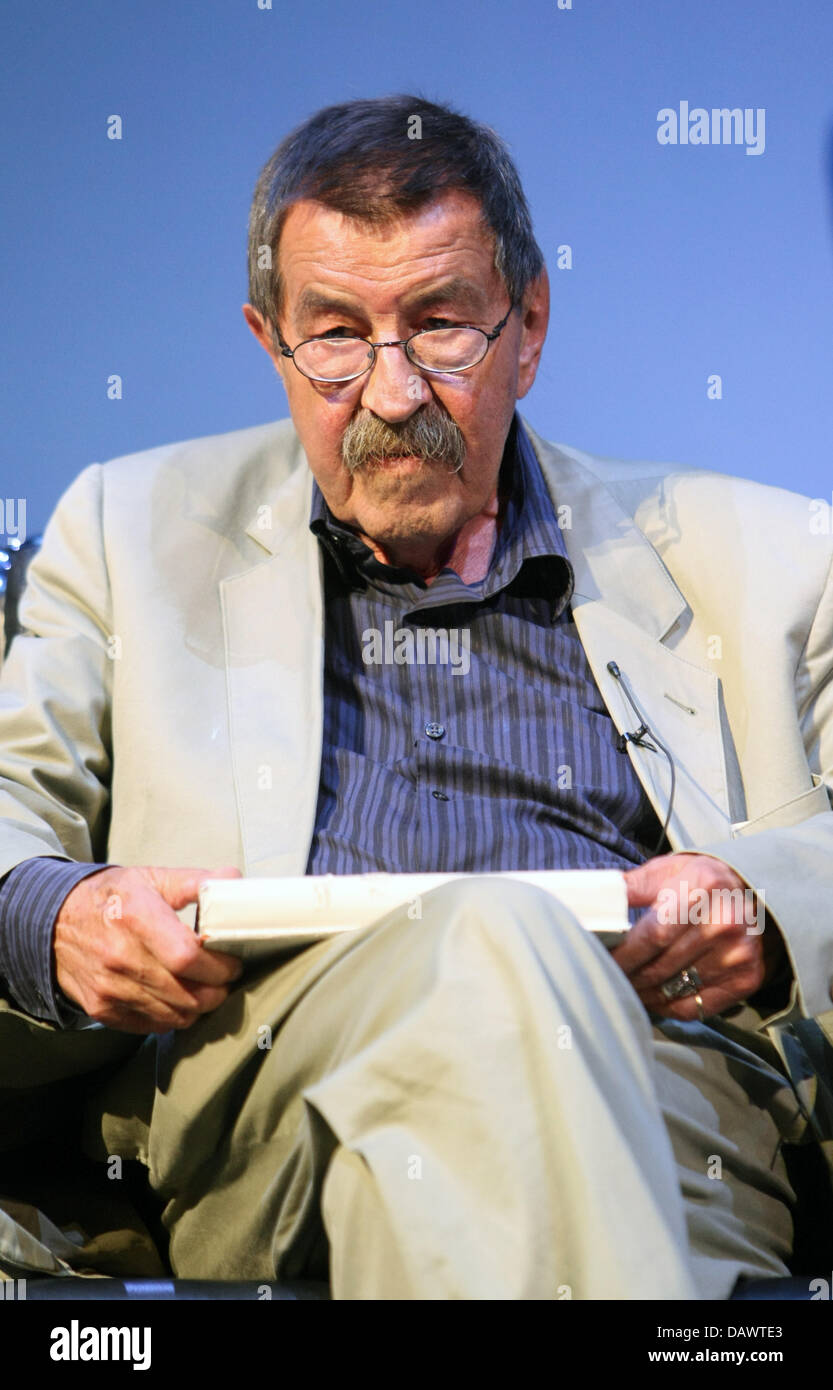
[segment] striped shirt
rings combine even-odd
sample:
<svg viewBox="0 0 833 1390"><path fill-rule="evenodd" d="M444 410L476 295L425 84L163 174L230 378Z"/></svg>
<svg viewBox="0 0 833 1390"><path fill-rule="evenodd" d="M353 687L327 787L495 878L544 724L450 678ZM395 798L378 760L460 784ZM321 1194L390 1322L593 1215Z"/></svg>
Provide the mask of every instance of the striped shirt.
<svg viewBox="0 0 833 1390"><path fill-rule="evenodd" d="M471 585L447 568L428 586L414 572L382 564L350 528L335 521L319 489L314 487L311 524L325 550L325 667L323 756L315 830L306 871L313 874L373 871L477 872L518 869L630 867L644 860L656 842L660 826L628 758L617 749L618 733L598 692L569 605L574 581L556 510L524 428L516 417L507 439L500 478L505 510L487 576Z"/></svg>

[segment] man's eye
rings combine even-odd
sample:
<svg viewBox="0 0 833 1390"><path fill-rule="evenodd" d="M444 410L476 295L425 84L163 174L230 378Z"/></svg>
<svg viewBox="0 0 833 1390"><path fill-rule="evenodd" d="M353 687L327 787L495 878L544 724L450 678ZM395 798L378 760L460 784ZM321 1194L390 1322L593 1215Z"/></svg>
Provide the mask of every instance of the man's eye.
<svg viewBox="0 0 833 1390"><path fill-rule="evenodd" d="M319 339L324 339L330 337L352 337L357 336L356 331L343 325L340 325L313 336Z"/></svg>
<svg viewBox="0 0 833 1390"><path fill-rule="evenodd" d="M425 321L425 330L429 331L433 329L449 327L455 327L456 323L444 318L432 318Z"/></svg>

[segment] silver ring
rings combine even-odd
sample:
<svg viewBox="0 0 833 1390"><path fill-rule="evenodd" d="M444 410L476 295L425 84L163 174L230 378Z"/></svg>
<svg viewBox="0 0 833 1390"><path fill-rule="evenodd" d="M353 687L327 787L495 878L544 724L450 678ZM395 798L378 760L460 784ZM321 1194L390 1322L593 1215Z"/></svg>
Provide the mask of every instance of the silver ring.
<svg viewBox="0 0 833 1390"><path fill-rule="evenodd" d="M702 998L699 992L697 992L694 997L697 1008L699 1021L703 1024L705 1021L705 1016Z"/></svg>
<svg viewBox="0 0 833 1390"><path fill-rule="evenodd" d="M660 992L669 1001L697 994L702 986L702 982L694 966L683 970L660 986Z"/></svg>

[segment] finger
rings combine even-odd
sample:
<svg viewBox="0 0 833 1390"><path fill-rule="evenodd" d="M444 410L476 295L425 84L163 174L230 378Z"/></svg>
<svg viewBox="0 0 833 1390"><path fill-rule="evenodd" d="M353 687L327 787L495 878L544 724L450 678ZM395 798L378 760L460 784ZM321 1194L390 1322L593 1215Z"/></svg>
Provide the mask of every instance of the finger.
<svg viewBox="0 0 833 1390"><path fill-rule="evenodd" d="M229 993L229 988L206 985L196 985L189 987L189 992L197 1007L199 1015L213 1011L227 1000Z"/></svg>
<svg viewBox="0 0 833 1390"><path fill-rule="evenodd" d="M677 922L660 920L655 909L648 909L628 931L623 942L611 951L613 959L629 977L662 955L688 928Z"/></svg>
<svg viewBox="0 0 833 1390"><path fill-rule="evenodd" d="M88 977L78 976L77 989L67 988L67 992L92 1019L107 1026L134 1032L161 1032L190 1026L200 1014L200 1003L171 981L172 989L168 995L165 984L153 979L149 984L132 977L102 969Z"/></svg>
<svg viewBox="0 0 833 1390"><path fill-rule="evenodd" d="M130 1011L134 1018L151 1024L149 1031L165 1032L171 1029L181 1030L192 1026L198 1018L219 1008L228 998L229 988L201 985L196 985L185 989L186 1002L178 1006L173 1002L160 1001L157 997L149 995L141 1008L135 1005Z"/></svg>
<svg viewBox="0 0 833 1390"><path fill-rule="evenodd" d="M685 900L681 907L677 894L678 885L666 885L659 889L659 897L631 928L623 941L613 952L614 959L631 979L656 961L658 972L667 967L666 979L702 955L705 945L721 937L728 942L747 936L754 941L757 935L748 932L742 910L733 902L727 907L720 898L713 917L709 904L704 909L698 899L696 916ZM668 960L659 961L666 951L672 952Z"/></svg>
<svg viewBox="0 0 833 1390"><path fill-rule="evenodd" d="M749 999L762 987L766 979L766 964L759 940L742 935L731 938L725 932L705 943L702 936L661 957L645 970L628 977L647 1010L666 1012L670 1004L689 998L703 997L718 989L723 999L722 1009ZM663 986L679 977L687 971L694 987L689 994L670 1000L663 994Z"/></svg>
<svg viewBox="0 0 833 1390"><path fill-rule="evenodd" d="M96 1015L90 1014L98 1022L113 1030L140 1035L163 1034L172 1031L183 1031L193 1025L201 1015L194 1013L188 1016L174 1014L154 1009L143 1010L130 1008L122 1004L114 1005L102 1010Z"/></svg>
<svg viewBox="0 0 833 1390"><path fill-rule="evenodd" d="M191 955L192 943L188 942L189 952L189 959L183 968L171 969L179 980L217 986L233 984L240 978L244 970L244 966L240 958L229 953L207 948L202 938L194 937L197 944L197 955Z"/></svg>
<svg viewBox="0 0 833 1390"><path fill-rule="evenodd" d="M116 1006L132 1009L160 1008L193 1016L197 1009L193 993L196 984L177 979L176 967L188 968L192 954L201 957L206 954L181 922L147 884L141 892L131 893L121 916L94 915L91 921L65 923L56 928L55 951L59 982L68 995L80 1002L91 1017L100 1018L101 1010ZM204 961L202 984L223 987L242 967L233 957L216 962ZM169 1018L167 1026L180 1026L184 1020L178 1016Z"/></svg>
<svg viewBox="0 0 833 1390"><path fill-rule="evenodd" d="M733 987L727 983L717 983L698 991L703 1016L701 1020L697 999L693 994L673 1001L662 1000L654 1005L643 1000L644 1007L653 1017L674 1019L684 1022L701 1021L718 1016L736 1005L739 1001Z"/></svg>
<svg viewBox="0 0 833 1390"><path fill-rule="evenodd" d="M705 1013L707 999L712 1001L717 991L729 998L732 993L731 985L723 982L721 978L713 974L707 979L698 966L695 982L697 988L669 1000L663 993L660 987L639 987L637 993L648 1013L664 1016L687 1018L699 1018L697 1003L699 997Z"/></svg>
<svg viewBox="0 0 833 1390"><path fill-rule="evenodd" d="M202 1001L207 999L222 1002L228 992L226 978L202 980L184 977L168 969L139 943L129 943L125 959L112 967L111 978L120 982L120 999L129 1004L138 1005L143 1002L186 1015L204 1011ZM130 951L130 945L137 948Z"/></svg>
<svg viewBox="0 0 833 1390"><path fill-rule="evenodd" d="M731 964L726 958L727 953L734 948L735 942L727 940L725 936L712 937L701 927L681 927L679 935L661 952L637 967L626 971L634 987L639 991L660 986L683 971L696 965L702 978L704 965L707 960L711 961L713 977L722 975Z"/></svg>
<svg viewBox="0 0 833 1390"><path fill-rule="evenodd" d="M646 967L630 976L632 985L640 993L661 986L679 975L682 971L696 969L698 977L703 981L734 980L739 987L754 993L764 984L766 965L763 949L758 941L742 937L732 939L724 935L710 941L701 935L688 936Z"/></svg>
<svg viewBox="0 0 833 1390"><path fill-rule="evenodd" d="M670 1005L680 1003L686 1000L695 1000L698 993L701 999L713 998L717 991L723 1001L720 1006L721 1011L729 1007L743 1002L755 994L762 986L764 974L761 962L745 962L728 967L717 958L708 955L689 968L689 974L696 970L695 983L698 987L689 994L670 1001L663 995L661 986L653 987L638 986L631 981L645 1007L651 1012L666 1012Z"/></svg>
<svg viewBox="0 0 833 1390"><path fill-rule="evenodd" d="M226 984L238 978L243 970L238 959L225 953L206 951L196 933L178 918L175 911L144 876L133 877L133 871L129 871L132 879L123 882L123 891L110 896L111 909L106 915L112 926L120 928L173 976L214 985Z"/></svg>
<svg viewBox="0 0 833 1390"><path fill-rule="evenodd" d="M185 1007L188 998L181 980L223 987L240 976L242 966L236 958L223 954L208 954L191 928L180 920L157 887L155 871L130 868L94 875L68 897L56 923L54 945L59 981L70 997L86 1006L86 1000L79 1000L76 991L84 986L95 1000L102 981L112 976L134 977L139 987L170 1007ZM161 870L158 883L176 902L193 890L197 881L215 871ZM131 998L122 982L122 1003Z"/></svg>
<svg viewBox="0 0 833 1390"><path fill-rule="evenodd" d="M670 866L669 861L674 856L664 855L647 860L640 865L624 872L623 876L625 880L629 907L650 906L655 900L659 889L670 877Z"/></svg>
<svg viewBox="0 0 833 1390"><path fill-rule="evenodd" d="M56 922L53 944L58 984L94 1020L120 1027L118 1020L132 1015L132 1025L147 1031L188 1026L206 1007L214 1007L226 994L194 993L202 987L224 990L242 972L241 962L227 955L211 957L139 869L121 870L93 877L93 883L79 885L80 893L68 897Z"/></svg>
<svg viewBox="0 0 833 1390"><path fill-rule="evenodd" d="M162 998L149 990L146 999L146 1010L157 1012L161 1020L163 1015L175 1021L168 1022L168 1026L190 1026L197 1016L213 1011L228 999L229 989L224 986L193 984L186 984L181 986L181 992L176 994L171 993ZM137 994L135 1007L141 1000Z"/></svg>
<svg viewBox="0 0 833 1390"><path fill-rule="evenodd" d="M681 964L674 964L679 957L667 952L662 953L647 966L628 975L630 983L645 1007L650 1012L665 1014L669 1005L687 998L695 998L696 993L703 997L704 991L716 981L721 979L724 972L720 962L708 948L695 955L694 948L689 948ZM694 987L689 995L678 996L678 1000L669 1000L663 992L663 987L680 974L685 969L693 975L692 983ZM688 1016L697 1016L695 999L695 1011Z"/></svg>
<svg viewBox="0 0 833 1390"><path fill-rule="evenodd" d="M196 937L202 954L183 972L179 972L178 978L185 980L215 985L232 984L240 978L246 968L239 957L207 946L204 938ZM218 967L216 971L211 969L210 962L217 962Z"/></svg>
<svg viewBox="0 0 833 1390"><path fill-rule="evenodd" d="M234 865L219 869L181 868L167 868L155 866L139 870L175 912L197 901L201 885L209 879L242 877L240 872Z"/></svg>
<svg viewBox="0 0 833 1390"><path fill-rule="evenodd" d="M125 1031L142 1033L163 1032L188 1028L201 1016L219 1007L228 997L228 989L204 986L176 990L177 981L171 981L174 988L170 989L155 979L147 983L125 976L101 976L92 989L82 989L77 1001L91 1018L108 1026Z"/></svg>
<svg viewBox="0 0 833 1390"><path fill-rule="evenodd" d="M715 856L684 851L652 858L624 873L629 906L650 906L663 897L671 901L692 890L711 892L718 891L722 902L727 893L741 894L745 911L749 886L724 861Z"/></svg>
<svg viewBox="0 0 833 1390"><path fill-rule="evenodd" d="M171 957L170 972L175 978L189 985L198 984L225 986L235 983L243 973L242 963L236 957L207 950L200 945L198 955L180 964L180 957L172 953Z"/></svg>
<svg viewBox="0 0 833 1390"><path fill-rule="evenodd" d="M669 943L665 950L653 959L627 971L633 985L638 991L659 985L708 958L713 976L721 976L736 968L757 971L762 976L765 969L764 944L760 936L748 932L741 918L732 910L719 906L715 916L708 915L691 923L686 915L681 924L681 930Z"/></svg>

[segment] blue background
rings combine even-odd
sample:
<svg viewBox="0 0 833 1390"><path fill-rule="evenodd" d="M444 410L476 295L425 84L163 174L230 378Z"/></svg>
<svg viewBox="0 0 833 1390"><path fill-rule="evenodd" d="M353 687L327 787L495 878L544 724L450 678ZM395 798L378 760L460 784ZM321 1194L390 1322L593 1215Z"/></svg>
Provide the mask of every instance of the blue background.
<svg viewBox="0 0 833 1390"><path fill-rule="evenodd" d="M123 0L119 3L6 0L2 21L6 79L3 101L4 443L0 498L26 496L29 534L42 526L63 488L85 464L173 440L261 423L288 413L278 378L243 322L247 204L259 170L286 131L324 103L403 90L450 102L496 128L510 142L553 279L553 316L544 364L523 412L546 437L604 454L670 460L737 473L829 499L832 488L833 164L831 157L833 12L826 0L661 0L577 0L565 11L553 0L448 0L287 3L260 10L256 0ZM683 100L694 106L766 108L766 150L752 157L740 146L660 146L656 113ZM574 269L557 271L554 251L563 242L573 247ZM723 400L706 399L709 374L723 376ZM109 374L123 377L123 400L107 400ZM123 117L123 140L107 139L107 117Z"/></svg>

